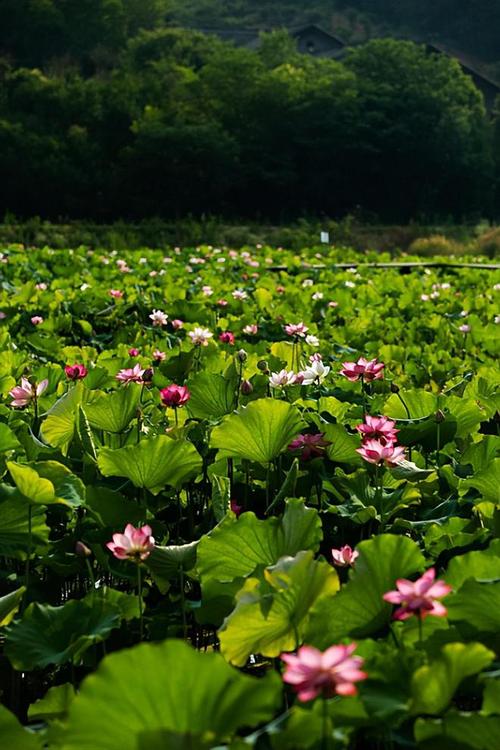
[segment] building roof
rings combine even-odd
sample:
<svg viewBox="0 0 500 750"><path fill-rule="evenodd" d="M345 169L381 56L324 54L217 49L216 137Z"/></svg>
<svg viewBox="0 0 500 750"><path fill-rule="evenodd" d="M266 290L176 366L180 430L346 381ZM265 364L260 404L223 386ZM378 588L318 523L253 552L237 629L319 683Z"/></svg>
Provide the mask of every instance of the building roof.
<svg viewBox="0 0 500 750"><path fill-rule="evenodd" d="M488 84L497 89L500 93L500 82L493 79L482 71L480 64L465 53L459 50L454 49L441 43L433 42L425 42L426 46L431 52L433 51L438 53L445 54L458 60L461 66L475 76L480 78Z"/></svg>
<svg viewBox="0 0 500 750"><path fill-rule="evenodd" d="M197 30L207 34L213 34L223 40L232 42L241 46L245 46L254 47L258 45L258 41L261 33L269 32L283 28L293 37L298 38L308 33L312 33L334 43L337 48L341 47L345 47L345 43L337 36L326 31L315 24L307 24L294 27L287 27L277 26L269 27L244 29L230 28L216 28L204 27Z"/></svg>

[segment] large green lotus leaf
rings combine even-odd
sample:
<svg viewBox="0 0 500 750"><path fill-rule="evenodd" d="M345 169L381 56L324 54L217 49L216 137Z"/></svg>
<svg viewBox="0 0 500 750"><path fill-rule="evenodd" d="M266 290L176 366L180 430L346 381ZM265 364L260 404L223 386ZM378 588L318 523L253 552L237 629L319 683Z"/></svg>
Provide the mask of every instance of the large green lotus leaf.
<svg viewBox="0 0 500 750"><path fill-rule="evenodd" d="M0 453L9 452L7 451L15 450L21 446L14 432L6 424L2 422L0 425Z"/></svg>
<svg viewBox="0 0 500 750"><path fill-rule="evenodd" d="M270 350L271 354L275 357L282 361L285 365L287 369L291 369L293 365L292 360L294 353L294 345L290 342L280 341L282 342L275 342L271 345Z"/></svg>
<svg viewBox="0 0 500 750"><path fill-rule="evenodd" d="M412 714L420 714L439 715L447 708L457 688L464 679L480 672L494 660L495 654L480 643L449 643L443 647L439 658L432 660L430 664L421 667L414 673L411 684L412 700L410 709Z"/></svg>
<svg viewBox="0 0 500 750"><path fill-rule="evenodd" d="M388 534L384 534L358 544L356 548L359 552L350 580L337 596L329 600L323 600L312 613L310 626L307 637L307 642L320 648L324 648L346 636L361 638L376 632L390 621L392 606L383 600L383 594L395 588L396 579L408 576L424 568L425 560L416 543L407 537Z"/></svg>
<svg viewBox="0 0 500 750"><path fill-rule="evenodd" d="M98 486L87 486L86 491L86 499L85 504L87 508L91 510L92 514L96 519L100 526L108 527L114 530L123 529L127 523L131 523L137 526L145 519L145 509L132 499L127 497L116 491L109 488Z"/></svg>
<svg viewBox="0 0 500 750"><path fill-rule="evenodd" d="M18 610L27 587L23 586L16 590L0 598L0 627L8 625L12 620Z"/></svg>
<svg viewBox="0 0 500 750"><path fill-rule="evenodd" d="M51 446L60 448L63 455L66 455L70 444L75 434L79 407L84 397L84 387L82 382L78 383L59 399L48 412L41 428L41 438Z"/></svg>
<svg viewBox="0 0 500 750"><path fill-rule="evenodd" d="M329 458L333 461L341 463L348 463L352 465L359 465L363 463L363 459L356 451L361 445L361 440L359 435L350 435L342 425L338 424L322 425L321 429L325 436L325 439L331 442L326 451Z"/></svg>
<svg viewBox="0 0 500 750"><path fill-rule="evenodd" d="M246 577L255 571L259 566L266 567L277 562L281 556L293 556L301 550L317 551L322 537L322 529L320 517L315 509L305 507L304 502L299 499L288 499L283 517L273 517L266 520L260 520L251 512L244 513L238 518L233 514L228 514L219 525L201 539L198 546L197 561L197 568L203 584L209 579L228 582L240 577Z"/></svg>
<svg viewBox="0 0 500 750"><path fill-rule="evenodd" d="M29 466L10 461L6 465L19 492L25 499L34 504L41 504L45 505L57 503L54 486L50 480L40 477L35 469Z"/></svg>
<svg viewBox="0 0 500 750"><path fill-rule="evenodd" d="M326 598L332 598L339 588L338 575L328 563L314 560L312 551L301 551L294 557L284 557L275 565L265 570L263 579L249 577L238 594L236 608L225 620L219 632L222 653L229 662L242 667L253 652L274 658L284 651L292 651L303 641L312 607Z"/></svg>
<svg viewBox="0 0 500 750"><path fill-rule="evenodd" d="M91 426L98 429L113 433L121 433L128 427L131 421L136 415L141 393L141 387L133 387L122 388L111 393L97 392L92 392L85 406L85 413Z"/></svg>
<svg viewBox="0 0 500 750"><path fill-rule="evenodd" d="M475 377L466 387L464 393L464 398L473 400L484 409L484 413L483 421L492 418L500 409L500 394L498 378L498 370L494 368L489 368L484 372L484 376Z"/></svg>
<svg viewBox="0 0 500 750"><path fill-rule="evenodd" d="M119 626L121 615L119 608L102 597L90 595L82 600L71 600L59 607L32 603L26 610L21 619L12 623L6 630L6 638L5 653L16 670L29 670L45 667L52 664L62 664L70 660L78 661L87 648L93 644L104 640L114 628Z"/></svg>
<svg viewBox="0 0 500 750"><path fill-rule="evenodd" d="M217 419L231 412L234 407L235 401L235 393L236 383L232 380L227 379L218 374L205 373L201 373L187 383L192 396L187 405L187 409L190 416L200 419Z"/></svg>
<svg viewBox="0 0 500 750"><path fill-rule="evenodd" d="M44 546L48 543L49 529L45 522L45 506L31 506L31 546L28 520L30 503L21 496L15 488L1 484L0 489L0 500L0 548L2 556L25 559L29 547Z"/></svg>
<svg viewBox="0 0 500 750"><path fill-rule="evenodd" d="M211 505L214 515L216 521L219 522L226 516L230 508L231 484L229 477L215 474L211 478L212 485L211 498Z"/></svg>
<svg viewBox="0 0 500 750"><path fill-rule="evenodd" d="M118 449L102 448L98 454L98 468L104 476L113 476L128 477L136 487L144 487L156 495L167 485L177 488L197 475L202 467L202 459L192 444L187 441L176 441L164 435L160 435L149 439L144 439L137 445Z"/></svg>
<svg viewBox="0 0 500 750"><path fill-rule="evenodd" d="M76 476L64 465L55 461L45 461L26 465L7 461L7 467L18 490L25 499L36 505L43 504L47 505L61 503L73 507L78 507L84 502L85 492L85 487L80 479Z"/></svg>
<svg viewBox="0 0 500 750"><path fill-rule="evenodd" d="M486 714L500 715L500 679L487 679L483 695L482 712Z"/></svg>
<svg viewBox="0 0 500 750"><path fill-rule="evenodd" d="M392 394L387 400L384 406L383 414L390 418L404 421L409 419L414 420L422 419L428 417L437 411L438 407L438 399L436 395L429 392L418 389L402 391L399 394ZM399 396L403 399L409 412L405 408Z"/></svg>
<svg viewBox="0 0 500 750"><path fill-rule="evenodd" d="M494 540L486 550L474 551L453 557L448 565L445 576L446 581L456 592L469 579L475 579L481 582L488 582L500 580L500 540Z"/></svg>
<svg viewBox="0 0 500 750"><path fill-rule="evenodd" d="M485 418L484 410L475 400L468 398L460 398L454 395L449 395L446 400L446 406L449 411L451 416L457 423L457 428L456 437L465 437L476 432L480 424Z"/></svg>
<svg viewBox="0 0 500 750"><path fill-rule="evenodd" d="M460 491L463 492L471 487L479 491L483 500L496 503L500 503L500 458L497 458L491 462L489 466L471 477L460 481Z"/></svg>
<svg viewBox="0 0 500 750"><path fill-rule="evenodd" d="M40 461L30 465L37 473L42 478L47 479L53 484L56 497L58 502L63 502L74 508L78 507L84 503L85 499L85 486L79 477L74 474L64 465L55 461Z"/></svg>
<svg viewBox="0 0 500 750"><path fill-rule="evenodd" d="M478 713L466 713L450 712L441 720L423 719L417 719L414 730L415 737L419 748L427 750L497 750L500 746L500 717L484 716Z"/></svg>
<svg viewBox="0 0 500 750"><path fill-rule="evenodd" d="M487 539L489 535L488 529L478 527L474 520L451 516L441 523L430 523L425 532L424 539L424 545L426 550L432 557L437 558L444 550L471 545L474 541L479 540ZM461 560L463 556L456 556L453 560Z"/></svg>
<svg viewBox="0 0 500 750"><path fill-rule="evenodd" d="M446 413L443 421L438 424L433 414L428 418L417 422L401 421L398 424L400 431L398 435L398 441L401 445L410 446L417 444L430 451L437 450L438 446L441 448L448 443L452 441L457 431L457 423L455 419Z"/></svg>
<svg viewBox="0 0 500 750"><path fill-rule="evenodd" d="M155 579L162 581L167 581L179 575L180 571L188 571L192 569L196 562L196 553L198 541L194 541L184 545L161 546L157 545L152 551L145 563Z"/></svg>
<svg viewBox="0 0 500 750"><path fill-rule="evenodd" d="M219 449L219 457L239 457L267 464L279 455L300 431L303 425L299 411L287 402L274 399L266 398L254 401L237 413L225 417L221 424L215 427L211 436L210 447Z"/></svg>
<svg viewBox="0 0 500 750"><path fill-rule="evenodd" d="M68 682L64 684L52 687L48 690L45 696L31 705L28 710L28 717L30 721L46 721L65 718L76 694L74 686Z"/></svg>
<svg viewBox="0 0 500 750"><path fill-rule="evenodd" d="M332 396L320 397L318 404L318 412L321 414L325 413L336 419L338 423L341 423L352 405L348 401L344 402Z"/></svg>
<svg viewBox="0 0 500 750"><path fill-rule="evenodd" d="M14 715L0 704L0 732L1 746L7 750L42 750L43 745L41 735L33 732L23 727Z"/></svg>
<svg viewBox="0 0 500 750"><path fill-rule="evenodd" d="M494 459L498 456L500 449L500 437L492 435L485 435L479 442L471 444L462 455L460 462L463 465L470 464L476 474L488 468Z"/></svg>
<svg viewBox="0 0 500 750"><path fill-rule="evenodd" d="M181 748L185 750L207 750L231 738L237 729L261 724L271 718L281 703L281 682L274 672L259 680L242 674L226 663L220 654L198 652L184 642L168 640L160 644L144 644L112 654L104 659L95 673L85 679L79 693L71 705L67 722L58 745L65 750L135 750L139 748Z"/></svg>
<svg viewBox="0 0 500 750"><path fill-rule="evenodd" d="M466 630L472 629L481 633L500 633L500 582L490 583L483 583L470 579L463 584L458 593L448 596L446 602L450 622L464 623Z"/></svg>

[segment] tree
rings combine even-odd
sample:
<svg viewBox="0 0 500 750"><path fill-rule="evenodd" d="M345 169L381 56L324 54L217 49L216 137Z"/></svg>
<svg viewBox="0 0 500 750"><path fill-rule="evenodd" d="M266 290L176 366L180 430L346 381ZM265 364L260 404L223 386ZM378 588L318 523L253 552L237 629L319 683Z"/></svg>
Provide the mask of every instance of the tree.
<svg viewBox="0 0 500 750"><path fill-rule="evenodd" d="M463 73L458 63L445 55L427 53L425 47L393 40L375 40L351 51L345 65L357 75L360 95L361 119L358 135L358 157L353 165L353 179L359 190L359 203L388 218L399 216L404 221L415 215L433 217L451 215L458 216L483 210L488 201L488 183L491 160L488 124L482 97L470 78Z"/></svg>

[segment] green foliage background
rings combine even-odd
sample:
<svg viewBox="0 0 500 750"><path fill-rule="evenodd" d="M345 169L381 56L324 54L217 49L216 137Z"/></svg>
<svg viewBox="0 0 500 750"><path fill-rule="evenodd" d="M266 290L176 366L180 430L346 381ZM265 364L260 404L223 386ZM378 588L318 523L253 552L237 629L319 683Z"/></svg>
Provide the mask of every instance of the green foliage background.
<svg viewBox="0 0 500 750"><path fill-rule="evenodd" d="M342 61L298 55L286 32L277 30L264 37L258 51L235 47L215 37L177 27L283 27L313 20L334 31L338 26L347 41L358 42L380 33L437 39L447 17L447 38L493 63L495 52L489 41L496 11L488 2L468 3L463 13L451 13L449 2L397 3L354 3L328 2L242 2L155 0L3 0L0 10L0 215L10 212L22 217L92 219L100 222L158 216L166 219L213 214L233 219L288 220L307 215L340 217L353 212L367 220L390 221L495 218L498 210L498 118L485 113L481 95L453 58L428 54L420 45L386 38L357 45ZM472 12L474 22L466 35L465 24Z"/></svg>

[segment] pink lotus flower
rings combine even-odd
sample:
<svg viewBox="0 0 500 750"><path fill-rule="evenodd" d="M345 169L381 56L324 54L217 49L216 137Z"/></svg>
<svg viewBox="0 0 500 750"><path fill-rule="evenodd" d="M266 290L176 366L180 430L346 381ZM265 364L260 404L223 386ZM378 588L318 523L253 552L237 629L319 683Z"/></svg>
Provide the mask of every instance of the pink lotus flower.
<svg viewBox="0 0 500 750"><path fill-rule="evenodd" d="M357 647L354 643L347 646L343 645L332 646L324 652L310 646L303 646L297 650L297 654L282 654L281 658L287 666L283 676L283 681L292 685L297 693L300 701L309 701L321 694L325 697L329 697L335 694L347 696L356 695L357 689L354 683L366 679L368 675L359 668L363 665L363 658L350 656Z"/></svg>
<svg viewBox="0 0 500 750"><path fill-rule="evenodd" d="M308 330L309 330L307 326L305 326L303 322L300 322L296 324L288 324L284 326L285 332L290 336L295 337L299 337L304 338Z"/></svg>
<svg viewBox="0 0 500 750"><path fill-rule="evenodd" d="M471 326L468 324L462 324L458 329L461 333L466 334L470 333L471 331Z"/></svg>
<svg viewBox="0 0 500 750"><path fill-rule="evenodd" d="M281 294L285 293L286 290L284 286L278 285L276 288L276 293L281 295Z"/></svg>
<svg viewBox="0 0 500 750"><path fill-rule="evenodd" d="M413 582L406 579L400 579L396 581L397 590L389 591L382 598L389 603L401 605L393 614L393 619L400 620L405 620L414 615L418 615L422 619L429 615L443 617L447 616L447 608L438 600L451 592L451 586L440 580L435 581L435 569L430 567L417 581Z"/></svg>
<svg viewBox="0 0 500 750"><path fill-rule="evenodd" d="M329 374L331 367L323 365L322 359L315 359L305 370L298 373L298 376L301 376L302 385L321 384Z"/></svg>
<svg viewBox="0 0 500 750"><path fill-rule="evenodd" d="M32 316L31 319L31 323L36 326L41 324L44 322L44 318L41 316Z"/></svg>
<svg viewBox="0 0 500 750"><path fill-rule="evenodd" d="M271 388L280 388L295 384L297 381L297 377L293 371L287 371L285 368L277 373L272 373L269 379L269 384Z"/></svg>
<svg viewBox="0 0 500 750"><path fill-rule="evenodd" d="M154 309L153 310L149 317L152 321L154 327L160 327L166 325L168 320L168 315L162 311Z"/></svg>
<svg viewBox="0 0 500 750"><path fill-rule="evenodd" d="M368 439L363 443L361 447L355 450L367 461L377 465L384 464L388 466L393 466L399 462L404 458L405 447L401 446L396 446L391 443L385 444L378 440Z"/></svg>
<svg viewBox="0 0 500 750"><path fill-rule="evenodd" d="M219 339L222 343L230 345L234 345L235 341L235 337L233 333L229 331L224 331L226 332L222 332L219 336Z"/></svg>
<svg viewBox="0 0 500 750"><path fill-rule="evenodd" d="M36 284L35 287L38 290L45 291L47 288L47 284L44 282L40 282Z"/></svg>
<svg viewBox="0 0 500 750"><path fill-rule="evenodd" d="M172 328L175 330L179 330L179 329L183 328L184 324L185 323L181 320L179 319L175 319L171 321Z"/></svg>
<svg viewBox="0 0 500 750"><path fill-rule="evenodd" d="M74 381L80 380L86 377L88 373L87 368L82 364L75 364L72 366L69 365L65 366L65 373L68 379Z"/></svg>
<svg viewBox="0 0 500 750"><path fill-rule="evenodd" d="M132 382L141 383L143 382L143 377L145 370L141 368L140 364L138 363L132 368L127 368L120 370L116 376L116 379L123 383L128 384Z"/></svg>
<svg viewBox="0 0 500 750"><path fill-rule="evenodd" d="M173 384L159 391L160 393L161 400L164 406L176 408L184 405L189 400L191 395L189 389L185 386L181 386Z"/></svg>
<svg viewBox="0 0 500 750"><path fill-rule="evenodd" d="M41 396L48 386L48 380L46 379L42 380L38 385L32 385L28 379L23 377L20 386L15 386L8 394L14 399L10 405L14 407L23 407L28 405L33 400Z"/></svg>
<svg viewBox="0 0 500 750"><path fill-rule="evenodd" d="M362 378L367 382L383 378L383 371L385 366L383 363L379 363L376 358L369 361L362 357L356 362L343 362L343 368L339 373L343 375L351 382L355 382Z"/></svg>
<svg viewBox="0 0 500 750"><path fill-rule="evenodd" d="M364 423L356 426L356 428L364 440L371 439L377 440L383 445L396 442L398 429L395 429L396 422L389 419L383 416L376 417L367 415Z"/></svg>
<svg viewBox="0 0 500 750"><path fill-rule="evenodd" d="M136 348L130 348L128 351L129 356L132 357L137 357L139 354L140 353L138 349Z"/></svg>
<svg viewBox="0 0 500 750"><path fill-rule="evenodd" d="M220 299L217 301L217 305L220 307L225 307L228 305L228 301L224 299Z"/></svg>
<svg viewBox="0 0 500 750"><path fill-rule="evenodd" d="M288 451L301 451L301 457L304 461L316 456L321 456L324 452L324 448L330 445L330 441L325 440L323 432L315 435L309 434L301 434L288 445Z"/></svg>
<svg viewBox="0 0 500 750"><path fill-rule="evenodd" d="M128 559L137 562L143 561L149 556L155 545L155 541L150 526L146 525L140 528L136 528L131 524L127 524L124 533L115 533L111 542L107 542L106 546L113 554L117 559L124 560Z"/></svg>
<svg viewBox="0 0 500 750"><path fill-rule="evenodd" d="M208 346L208 341L214 336L208 329L201 327L195 327L188 335L191 339L192 344L196 346Z"/></svg>
<svg viewBox="0 0 500 750"><path fill-rule="evenodd" d="M109 292L110 296L111 296L116 299L122 298L124 295L124 294L121 290L115 289L110 289Z"/></svg>
<svg viewBox="0 0 500 750"><path fill-rule="evenodd" d="M355 561L359 555L358 551L352 549L349 545L345 545L339 549L332 549L331 551L334 565L340 567L344 567L353 566Z"/></svg>
<svg viewBox="0 0 500 750"><path fill-rule="evenodd" d="M158 363L164 361L166 358L166 353L156 348L153 352L153 359Z"/></svg>
<svg viewBox="0 0 500 750"><path fill-rule="evenodd" d="M248 295L246 291L239 289L235 289L231 294L234 299L239 301L243 301L247 299Z"/></svg>
<svg viewBox="0 0 500 750"><path fill-rule="evenodd" d="M255 324L248 324L250 325L246 325L243 329L243 333L247 335L256 335L258 332L258 326Z"/></svg>

